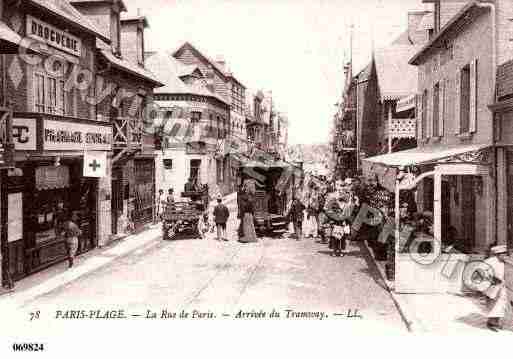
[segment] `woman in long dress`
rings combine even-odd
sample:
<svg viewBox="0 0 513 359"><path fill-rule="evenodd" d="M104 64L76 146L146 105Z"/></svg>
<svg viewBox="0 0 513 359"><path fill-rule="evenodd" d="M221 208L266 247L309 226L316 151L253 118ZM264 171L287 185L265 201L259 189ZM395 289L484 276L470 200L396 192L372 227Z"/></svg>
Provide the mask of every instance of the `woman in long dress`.
<svg viewBox="0 0 513 359"><path fill-rule="evenodd" d="M240 211L241 211L242 227L242 237L239 238L239 242L246 243L257 242L257 238L255 229L254 224L254 205L252 199L246 194L243 199L242 197L240 203L241 206Z"/></svg>

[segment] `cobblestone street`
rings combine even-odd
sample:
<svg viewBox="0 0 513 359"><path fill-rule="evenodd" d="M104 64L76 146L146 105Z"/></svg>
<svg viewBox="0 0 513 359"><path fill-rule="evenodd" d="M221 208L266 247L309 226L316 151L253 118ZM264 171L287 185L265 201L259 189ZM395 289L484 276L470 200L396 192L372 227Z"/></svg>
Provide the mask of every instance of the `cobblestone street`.
<svg viewBox="0 0 513 359"><path fill-rule="evenodd" d="M54 316L57 310L122 308L128 315L145 315L148 309L155 312L160 317L163 309L174 312L196 310L211 316L233 318L242 310L248 318L257 318L259 310L270 313L274 308L283 318L308 312L310 316L322 311L331 319L347 320L348 311L362 315L361 319L351 321L351 325L364 325L372 322L372 329L407 330L375 267L364 247L354 243L349 246L350 253L342 258L330 256L327 246L310 239L299 241L289 238L263 238L256 244L240 244L234 237L237 220L233 215L234 206L233 202L230 206L232 213L228 228L231 238L229 242L219 242L210 235L204 240L195 239L171 241L158 241L117 260L106 266L37 299L26 306L27 311L39 310L49 316Z"/></svg>

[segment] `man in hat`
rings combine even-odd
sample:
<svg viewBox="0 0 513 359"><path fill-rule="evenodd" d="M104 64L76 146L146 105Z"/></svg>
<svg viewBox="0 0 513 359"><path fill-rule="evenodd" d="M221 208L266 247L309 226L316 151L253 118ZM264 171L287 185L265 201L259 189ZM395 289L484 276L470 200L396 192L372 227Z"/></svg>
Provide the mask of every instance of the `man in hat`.
<svg viewBox="0 0 513 359"><path fill-rule="evenodd" d="M226 227L227 221L229 217L229 211L227 207L222 202L222 196L218 194L217 199L217 204L214 209L213 215L217 230L217 240L219 241L221 240L228 241L226 233Z"/></svg>
<svg viewBox="0 0 513 359"><path fill-rule="evenodd" d="M506 245L498 245L490 248L490 257L484 261L489 266L486 275L490 285L483 293L490 299L490 310L488 314L487 327L492 330L496 331L502 329L501 320L504 318L508 304L507 290L505 284L505 258L507 255L507 249Z"/></svg>

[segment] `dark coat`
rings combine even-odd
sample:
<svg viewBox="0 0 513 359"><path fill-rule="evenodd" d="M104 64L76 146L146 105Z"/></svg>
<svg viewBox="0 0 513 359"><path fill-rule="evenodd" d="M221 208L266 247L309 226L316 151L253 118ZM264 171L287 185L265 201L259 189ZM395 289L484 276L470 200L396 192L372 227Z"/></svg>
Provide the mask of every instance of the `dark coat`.
<svg viewBox="0 0 513 359"><path fill-rule="evenodd" d="M292 204L290 209L289 214L290 221L297 223L298 222L302 222L304 217L304 213L303 212L305 208L305 206L298 200L294 200Z"/></svg>
<svg viewBox="0 0 513 359"><path fill-rule="evenodd" d="M220 203L215 206L213 214L214 215L214 219L216 224L222 224L226 223L229 217L229 210L224 204Z"/></svg>

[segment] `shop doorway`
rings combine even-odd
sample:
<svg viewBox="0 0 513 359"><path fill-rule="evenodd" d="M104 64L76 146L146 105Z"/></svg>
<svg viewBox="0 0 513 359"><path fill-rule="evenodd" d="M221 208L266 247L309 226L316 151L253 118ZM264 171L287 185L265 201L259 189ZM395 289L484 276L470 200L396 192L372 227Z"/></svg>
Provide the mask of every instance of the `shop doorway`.
<svg viewBox="0 0 513 359"><path fill-rule="evenodd" d="M461 176L462 182L462 198L461 202L462 210L462 237L466 251L470 254L475 245L475 204L474 181L474 176Z"/></svg>
<svg viewBox="0 0 513 359"><path fill-rule="evenodd" d="M114 235L118 234L118 225L119 219L123 211L123 196L122 173L119 169L112 172L112 180L111 185L112 189L111 208L111 226L112 234Z"/></svg>
<svg viewBox="0 0 513 359"><path fill-rule="evenodd" d="M200 182L200 174L201 160L197 159L192 159L194 160L190 160L190 178L192 178L193 182L199 184Z"/></svg>
<svg viewBox="0 0 513 359"><path fill-rule="evenodd" d="M154 201L155 195L155 189L154 182L155 171L154 158L147 160L138 159L134 161L135 187L135 201L134 212L132 217L136 230L153 221L153 213L155 205Z"/></svg>

